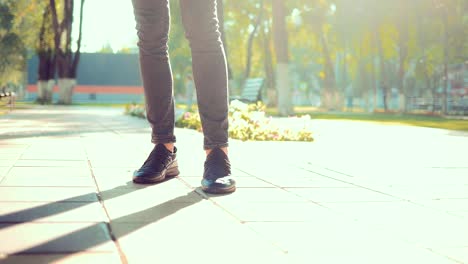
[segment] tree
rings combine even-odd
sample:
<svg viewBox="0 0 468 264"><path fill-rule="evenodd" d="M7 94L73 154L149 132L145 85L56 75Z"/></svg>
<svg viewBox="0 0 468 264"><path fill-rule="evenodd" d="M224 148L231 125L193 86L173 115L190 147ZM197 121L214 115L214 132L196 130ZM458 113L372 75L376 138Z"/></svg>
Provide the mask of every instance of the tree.
<svg viewBox="0 0 468 264"><path fill-rule="evenodd" d="M53 88L55 80L55 57L52 24L51 9L50 5L45 5L43 13L41 27L39 32L38 43L36 47L36 52L39 60L38 73L38 81L37 85L38 89L38 96L37 101L42 104L52 103L52 98Z"/></svg>
<svg viewBox="0 0 468 264"><path fill-rule="evenodd" d="M255 38L257 34L257 32L263 19L264 7L263 9L264 1L260 0L260 5L258 9L258 14L257 14L254 22L253 23L253 27L249 35L248 39L247 50L246 63L245 70L243 78L243 83L249 76L251 71L252 61L253 43Z"/></svg>
<svg viewBox="0 0 468 264"><path fill-rule="evenodd" d="M265 77L265 85L267 97L268 106L273 107L277 107L277 99L275 87L275 75L273 65L272 53L271 26L271 13L269 9L267 9L267 5L264 4L263 7L265 10L263 11L264 15L264 20L262 23L262 27L260 28L262 40L263 56L263 62Z"/></svg>
<svg viewBox="0 0 468 264"><path fill-rule="evenodd" d="M16 53L15 48L17 44L18 40L18 36L14 33L12 31L14 15L12 13L9 5L0 2L0 15L1 13L0 20L0 76L4 74L4 73L11 64L14 59Z"/></svg>
<svg viewBox="0 0 468 264"><path fill-rule="evenodd" d="M16 17L14 13L15 7L15 3L11 1L12 2L4 2L0 3L0 14L1 12L0 21L0 86L4 85L18 75L21 71L24 63L26 50L24 44L15 28L15 21Z"/></svg>
<svg viewBox="0 0 468 264"><path fill-rule="evenodd" d="M54 41L57 71L58 73L58 84L60 92L59 97L59 104L72 104L72 99L73 89L76 83L77 69L79 63L82 34L83 12L84 0L80 0L80 20L78 38L76 42L77 46L76 51L72 53L72 28L73 22L74 0L63 0L63 10L62 19L59 19L56 2L55 0L50 0L50 3L54 33Z"/></svg>
<svg viewBox="0 0 468 264"><path fill-rule="evenodd" d="M274 43L276 58L276 83L278 94L278 111L280 115L285 116L293 114L291 95L289 72L289 60L288 37L286 22L286 17L287 11L283 0L272 0L273 34Z"/></svg>
<svg viewBox="0 0 468 264"><path fill-rule="evenodd" d="M111 43L106 43L106 44L102 46L100 50L97 52L102 53L113 54L114 52L114 51L111 45L109 44Z"/></svg>
<svg viewBox="0 0 468 264"><path fill-rule="evenodd" d="M316 1L316 5L311 11L310 21L312 26L312 28L318 39L321 46L321 50L324 64L323 69L324 89L322 90L323 94L322 99L323 97L324 108L331 110L336 110L341 108L341 105L336 82L336 75L332 58L332 51L329 44L329 39L326 32L327 22L326 22L329 11L330 6L327 2L323 1Z"/></svg>
<svg viewBox="0 0 468 264"><path fill-rule="evenodd" d="M402 15L397 21L398 33L399 33L397 45L398 45L398 76L397 87L399 94L399 103L400 101L399 110L402 112L406 112L406 98L404 81L406 69L406 65L408 56L409 29L409 6L406 1L402 1L403 7Z"/></svg>
<svg viewBox="0 0 468 264"><path fill-rule="evenodd" d="M216 7L219 26L219 30L221 35L221 40L222 40L226 58L227 59L228 79L231 81L233 78L232 68L231 67L228 58L227 40L226 37L225 26L224 12L225 14L224 8L224 4L223 0L216 0Z"/></svg>

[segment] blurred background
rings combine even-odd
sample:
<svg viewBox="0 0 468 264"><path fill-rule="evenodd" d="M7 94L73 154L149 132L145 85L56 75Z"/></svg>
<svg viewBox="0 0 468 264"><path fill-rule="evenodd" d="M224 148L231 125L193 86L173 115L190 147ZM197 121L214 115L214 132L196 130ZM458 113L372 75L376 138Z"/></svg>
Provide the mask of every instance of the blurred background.
<svg viewBox="0 0 468 264"><path fill-rule="evenodd" d="M220 27L228 60L231 97L241 96L250 79L261 79L257 97L279 115L291 115L299 111L333 111L411 113L446 115L468 115L468 1L464 0L253 0L217 0ZM68 104L85 103L108 104L143 103L143 93L140 78L136 32L131 0L0 0L0 88L16 92L20 100L31 102ZM170 54L174 77L174 92L178 104L192 103L191 64L190 50L185 38L180 16L179 1L170 0L172 22L170 42Z"/></svg>

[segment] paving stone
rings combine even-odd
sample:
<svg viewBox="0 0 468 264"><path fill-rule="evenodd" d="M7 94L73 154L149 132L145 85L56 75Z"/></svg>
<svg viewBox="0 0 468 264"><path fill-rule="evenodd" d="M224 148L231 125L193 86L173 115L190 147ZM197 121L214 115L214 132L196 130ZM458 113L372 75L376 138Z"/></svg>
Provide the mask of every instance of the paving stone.
<svg viewBox="0 0 468 264"><path fill-rule="evenodd" d="M18 176L14 177L10 176L6 176L4 180L0 182L0 186L5 186L40 187L94 187L96 182L90 177L65 177L49 176L33 177L30 175L25 177L24 176L20 177Z"/></svg>
<svg viewBox="0 0 468 264"><path fill-rule="evenodd" d="M115 247L108 232L106 224L99 223L25 223L23 224L0 224L0 252L5 254L44 253L66 253L84 251L107 252L115 252Z"/></svg>
<svg viewBox="0 0 468 264"><path fill-rule="evenodd" d="M139 160L129 159L91 159L91 166L94 168L104 167L105 168L110 168L121 167L126 168L130 167L139 168L142 164L146 158L144 159Z"/></svg>
<svg viewBox="0 0 468 264"><path fill-rule="evenodd" d="M7 160L0 160L0 166L4 167L8 167L13 166L16 162L16 160L11 159L11 160L9 159Z"/></svg>
<svg viewBox="0 0 468 264"><path fill-rule="evenodd" d="M122 168L124 167L118 167L116 168L92 168L93 173L96 178L103 178L118 179L120 180L124 178L127 179L131 179L134 172L136 168L132 167Z"/></svg>
<svg viewBox="0 0 468 264"><path fill-rule="evenodd" d="M4 144L0 142L0 154L13 154L18 155L24 152L28 147L28 145L22 145L8 144ZM1 139L1 135L0 137Z"/></svg>
<svg viewBox="0 0 468 264"><path fill-rule="evenodd" d="M61 139L61 140L45 138L37 141L28 148L26 152L33 153L63 153L80 154L84 154L84 149L79 139Z"/></svg>
<svg viewBox="0 0 468 264"><path fill-rule="evenodd" d="M26 152L21 155L21 159L24 160L58 160L79 161L83 161L87 159L85 154L80 152L76 153L59 153L61 152L53 153L40 153L30 152Z"/></svg>
<svg viewBox="0 0 468 264"><path fill-rule="evenodd" d="M57 201L80 202L93 202L97 201L97 197L96 193L95 188L91 188L83 187L84 188L58 187L6 187L0 186L0 202L40 202Z"/></svg>
<svg viewBox="0 0 468 264"><path fill-rule="evenodd" d="M177 178L168 178L163 182L156 184L139 184L133 183L132 179L126 177L124 178L96 177L96 181L98 185L100 191L106 193L121 190L126 191L124 190L130 189L137 190L151 188L153 193L157 193L161 190L169 190L176 189L181 190L188 191L188 186L182 181Z"/></svg>
<svg viewBox="0 0 468 264"><path fill-rule="evenodd" d="M445 248L441 248L431 249L438 253L456 261L459 263L468 263L468 246L466 247L461 247Z"/></svg>
<svg viewBox="0 0 468 264"><path fill-rule="evenodd" d="M19 264L17 263L26 264L52 263L61 264L81 264L85 263L94 264L100 264L104 263L113 264L117 264L122 263L118 254L119 253L105 253L83 252L84 253L61 254L38 254L16 255L9 256L4 258L5 259L0 258L0 263L3 264Z"/></svg>
<svg viewBox="0 0 468 264"><path fill-rule="evenodd" d="M1 176L5 176L10 169L12 167L1 167L0 165L0 179L3 177Z"/></svg>
<svg viewBox="0 0 468 264"><path fill-rule="evenodd" d="M419 204L420 204L424 206L447 212L462 211L467 211L468 213L468 199L435 199L433 200L417 200L412 202Z"/></svg>
<svg viewBox="0 0 468 264"><path fill-rule="evenodd" d="M394 201L399 199L397 198L377 192L362 188L287 188L286 190L290 192L315 202L345 202L368 201Z"/></svg>
<svg viewBox="0 0 468 264"><path fill-rule="evenodd" d="M232 195L222 195L208 194L209 198L214 201L218 203L233 202L268 202L272 203L279 202L306 202L307 200L287 191L281 189L273 188L240 188Z"/></svg>
<svg viewBox="0 0 468 264"><path fill-rule="evenodd" d="M419 200L442 199L468 199L468 185L436 185L426 185L422 184L419 186L415 185L399 186L393 186L385 188L381 188L383 191L402 198L410 200Z"/></svg>
<svg viewBox="0 0 468 264"><path fill-rule="evenodd" d="M17 159L22 155L18 154L14 154L0 153L0 160L15 160ZM1 145L0 147L1 149Z"/></svg>
<svg viewBox="0 0 468 264"><path fill-rule="evenodd" d="M188 190L179 190L175 189L157 192L145 189L134 191L130 190L123 192L118 192L119 195L112 197L116 193L107 193L102 195L105 207L112 221L151 221L153 217L157 218L162 214L166 214L166 212L177 212L181 209L203 201L203 198L195 192Z"/></svg>
<svg viewBox="0 0 468 264"><path fill-rule="evenodd" d="M312 143L296 142L249 142L231 141L230 157L239 188L236 193L227 196L207 195L199 190L205 156L202 148L203 134L192 130L176 128L179 163L181 174L178 178L156 185L137 185L132 183L131 175L143 162L154 146L149 142L150 130L147 121L122 115L120 109L39 106L35 109L14 111L7 126L0 133L0 159L9 164L0 168L0 221L38 221L0 226L0 257L7 252L39 252L35 260L48 263L55 261L90 263L100 258L100 263L120 263L120 259L103 256L100 252L112 252L116 256L115 247L101 222L104 212L97 201L96 188L44 188L36 186L51 185L80 186L97 182L104 204L113 220L111 224L130 263L184 263L193 262L216 263L229 251L228 263L284 263L293 264L326 263L466 263L468 212L465 207L468 191L466 158L452 149L468 149L466 135L444 130L351 122L311 120L317 141ZM8 256L9 263L28 263L30 255ZM89 250L67 258L64 253L87 249L99 252L89 257ZM288 126L294 125L290 119L273 119ZM10 160L16 160L20 154L23 160L11 167ZM5 187L9 185L33 185L37 187ZM331 155L330 149L341 149ZM104 249L97 244L111 245ZM215 229L216 237L210 236ZM88 158L93 167L89 169Z"/></svg>
<svg viewBox="0 0 468 264"><path fill-rule="evenodd" d="M370 202L368 203L325 203L324 205L334 211L340 212L347 216L357 220L381 231L409 242L425 247L459 247L468 245L468 226L466 221L450 214L427 208L407 202Z"/></svg>
<svg viewBox="0 0 468 264"><path fill-rule="evenodd" d="M300 168L282 163L281 164L272 162L266 160L258 161L258 159L254 159L250 161L255 163L251 165L248 163L241 163L242 167L245 172L255 176L263 179L274 178L299 178L316 177L320 175Z"/></svg>
<svg viewBox="0 0 468 264"><path fill-rule="evenodd" d="M18 160L13 164L17 167L65 167L69 168L82 167L88 167L88 165L87 161L78 161L58 160Z"/></svg>
<svg viewBox="0 0 468 264"><path fill-rule="evenodd" d="M341 221L338 219L323 218L317 217L317 223L248 223L249 226L263 236L273 241L282 248L287 251L289 256L297 263L409 263L453 263L446 258L438 255L431 252L406 243L402 241L395 240L382 234L377 234L360 226L348 221Z"/></svg>
<svg viewBox="0 0 468 264"><path fill-rule="evenodd" d="M88 167L75 167L72 169L65 167L13 167L9 172L8 176L15 177L29 177L40 178L46 176L65 177L63 176L70 177L87 177L91 178L91 173Z"/></svg>
<svg viewBox="0 0 468 264"><path fill-rule="evenodd" d="M130 263L140 263L148 261L166 263L187 263L192 262L219 263L221 259L223 263L289 263L286 256L282 251L241 224L215 208L196 203L195 207L186 208L177 213L166 217L155 222L143 223L123 223L115 222L111 223L111 227ZM148 237L158 238L146 243ZM191 221L186 221L188 216ZM193 209L192 212L185 211Z"/></svg>
<svg viewBox="0 0 468 264"><path fill-rule="evenodd" d="M275 185L280 186L284 188L340 188L355 188L356 186L340 181L320 176L316 176L310 175L312 176L300 176L296 177L296 176L292 177L290 176L286 177L282 176L268 177L261 177L262 179Z"/></svg>
<svg viewBox="0 0 468 264"><path fill-rule="evenodd" d="M254 177L237 177L233 175L233 177L236 182L236 187L239 188L276 188L278 187L271 184L260 179L258 179ZM196 188L201 186L201 181L202 177L198 176L200 177L179 177L180 179L188 184L193 188Z"/></svg>
<svg viewBox="0 0 468 264"><path fill-rule="evenodd" d="M6 223L21 222L29 222L33 221L44 222L105 222L107 219L103 208L100 203L96 202L87 203L83 202L56 202L48 203L40 202L42 203L34 202L0 202L0 222Z"/></svg>
<svg viewBox="0 0 468 264"><path fill-rule="evenodd" d="M228 203L220 203L219 205L242 221L247 222L313 222L318 218L332 213L328 210L315 204L304 202L286 202L282 203L278 202L274 203L268 202L230 202Z"/></svg>
<svg viewBox="0 0 468 264"><path fill-rule="evenodd" d="M466 220L467 218L468 220L468 211L449 211L448 213L452 215L455 215L461 217Z"/></svg>

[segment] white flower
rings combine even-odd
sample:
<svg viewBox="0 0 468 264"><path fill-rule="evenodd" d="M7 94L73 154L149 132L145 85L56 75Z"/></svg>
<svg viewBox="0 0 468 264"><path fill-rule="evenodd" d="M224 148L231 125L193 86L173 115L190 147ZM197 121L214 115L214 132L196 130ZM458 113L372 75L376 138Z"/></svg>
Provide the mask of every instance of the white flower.
<svg viewBox="0 0 468 264"><path fill-rule="evenodd" d="M235 111L248 111L248 104L246 104L238 100L233 100L232 102L231 100L230 107Z"/></svg>

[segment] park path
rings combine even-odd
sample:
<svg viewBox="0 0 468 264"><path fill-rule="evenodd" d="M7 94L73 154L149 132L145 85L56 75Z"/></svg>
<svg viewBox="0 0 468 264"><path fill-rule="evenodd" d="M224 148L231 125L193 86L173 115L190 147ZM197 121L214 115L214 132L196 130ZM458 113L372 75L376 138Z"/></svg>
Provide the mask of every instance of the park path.
<svg viewBox="0 0 468 264"><path fill-rule="evenodd" d="M203 167L202 135L197 132L185 129L177 129L181 176L157 185L136 185L131 182L131 172L141 164L153 146L149 143L149 129L145 120L123 115L121 109L47 106L39 106L28 109L19 109L0 117L0 263L299 263L468 263L468 134L436 129L346 121L311 120L311 125L316 139L314 143L294 142L231 142L231 159L239 187L236 193L226 196L207 195L198 189ZM279 120L282 125L294 126L287 120Z"/></svg>

